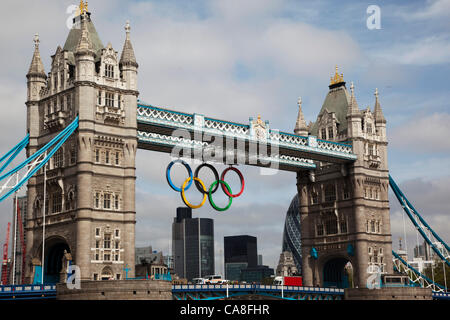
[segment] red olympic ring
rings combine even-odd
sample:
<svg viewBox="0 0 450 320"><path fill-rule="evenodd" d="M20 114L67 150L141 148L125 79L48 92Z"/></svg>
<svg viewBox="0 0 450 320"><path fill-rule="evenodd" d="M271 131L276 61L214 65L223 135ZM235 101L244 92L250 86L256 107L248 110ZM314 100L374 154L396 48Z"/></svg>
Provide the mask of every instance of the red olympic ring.
<svg viewBox="0 0 450 320"><path fill-rule="evenodd" d="M227 196L234 198L238 197L243 193L245 185L245 181L243 176L242 174L237 168L230 166L230 167L226 169L222 172L220 180L224 181L224 178L227 172L231 170L237 173L240 179L241 185L241 189L239 193L234 195L230 193L227 189L224 184L221 184L222 189Z"/></svg>

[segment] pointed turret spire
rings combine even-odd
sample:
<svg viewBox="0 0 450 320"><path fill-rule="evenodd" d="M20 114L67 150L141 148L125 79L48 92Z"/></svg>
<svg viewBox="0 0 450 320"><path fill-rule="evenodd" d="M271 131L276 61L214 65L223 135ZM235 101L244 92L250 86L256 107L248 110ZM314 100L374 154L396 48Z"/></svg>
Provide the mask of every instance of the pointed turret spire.
<svg viewBox="0 0 450 320"><path fill-rule="evenodd" d="M378 91L377 87L374 94L375 96L375 103L374 112L375 122L380 123L385 123L386 121L381 108L378 97Z"/></svg>
<svg viewBox="0 0 450 320"><path fill-rule="evenodd" d="M304 117L301 106L302 105L302 101L301 97L299 97L298 102L299 112L298 110L298 115L294 131L295 134L304 136L307 135L308 135L308 129Z"/></svg>
<svg viewBox="0 0 450 320"><path fill-rule="evenodd" d="M93 46L89 36L89 32L87 26L87 16L86 12L84 12L81 17L81 36L79 40L78 44L76 48L76 52L92 52L93 54Z"/></svg>
<svg viewBox="0 0 450 320"><path fill-rule="evenodd" d="M27 74L27 77L32 76L38 76L44 78L46 78L46 76L43 64L40 56L39 47L40 40L39 39L39 35L36 33L34 37L35 50L34 51L31 64L29 70Z"/></svg>
<svg viewBox="0 0 450 320"><path fill-rule="evenodd" d="M130 25L128 20L126 23L125 29L126 33L126 37L121 56L120 60L120 64L123 65L129 65L133 66L138 67L135 56L132 44L131 43L129 33L130 35Z"/></svg>
<svg viewBox="0 0 450 320"><path fill-rule="evenodd" d="M348 115L352 115L359 114L360 112L356 98L354 92L354 84L352 81L350 86L351 92L350 102L348 106L347 116Z"/></svg>

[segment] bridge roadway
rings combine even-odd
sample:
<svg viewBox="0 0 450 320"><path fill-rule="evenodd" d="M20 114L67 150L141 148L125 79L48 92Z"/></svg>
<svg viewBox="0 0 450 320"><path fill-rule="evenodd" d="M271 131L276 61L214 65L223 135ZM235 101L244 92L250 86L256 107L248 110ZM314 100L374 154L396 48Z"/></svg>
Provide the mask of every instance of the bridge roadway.
<svg viewBox="0 0 450 320"><path fill-rule="evenodd" d="M331 288L309 287L282 286L262 285L242 284L238 285L172 285L173 300L210 300L225 299L227 296L232 299L249 295L253 296L257 295L264 299L308 300L344 300L344 289ZM27 300L56 299L56 286L53 284L45 285L12 285L0 286L0 300ZM433 300L450 300L450 292L445 293L439 292L433 292Z"/></svg>

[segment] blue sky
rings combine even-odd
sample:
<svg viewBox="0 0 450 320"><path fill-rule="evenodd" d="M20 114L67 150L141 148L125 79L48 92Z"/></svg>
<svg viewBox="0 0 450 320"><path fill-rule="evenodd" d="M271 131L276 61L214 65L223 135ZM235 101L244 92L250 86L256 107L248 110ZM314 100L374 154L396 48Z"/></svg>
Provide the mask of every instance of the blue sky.
<svg viewBox="0 0 450 320"><path fill-rule="evenodd" d="M337 64L347 83L354 82L356 97L360 108L374 105L374 90L378 87L382 107L387 120L390 174L398 181L427 220L445 240L450 241L448 218L450 179L450 92L448 85L450 78L450 0L418 1L290 1L286 0L210 1L147 1L91 0L89 4L93 22L105 46L109 41L120 54L125 36L124 27L126 19L131 21L131 38L139 65L139 98L154 105L165 106L189 113L197 112L213 117L244 123L259 113L274 128L289 132L293 130L297 113L297 98L302 96L305 120L314 122L328 91L329 80ZM57 1L45 0L32 1L2 1L4 12L10 12L1 21L2 58L0 62L0 99L2 116L0 120L0 151L4 154L25 134L26 75L33 51L33 35L38 31L41 41L40 51L47 72L57 45L63 45L68 33L66 7L79 1ZM195 212L196 217L214 217L216 230L216 270L222 269L220 253L225 235L246 234L258 236L258 247L266 264L275 267L281 250L281 240L285 213L295 192L295 174L281 172L273 176L261 176L257 168L243 168L247 181L246 191L226 213L217 214L207 206ZM178 194L172 192L165 182L164 170L170 160L168 155L139 150L137 161L137 209L136 242L137 246L150 245L166 253L170 245L170 226L177 206L182 205ZM377 4L381 10L381 30L369 30L366 25L367 6ZM403 232L399 207L391 201L391 218L394 248ZM10 203L1 204L0 227L11 217ZM0 228L0 239L4 239L5 226ZM409 229L408 234L415 240L415 233Z"/></svg>

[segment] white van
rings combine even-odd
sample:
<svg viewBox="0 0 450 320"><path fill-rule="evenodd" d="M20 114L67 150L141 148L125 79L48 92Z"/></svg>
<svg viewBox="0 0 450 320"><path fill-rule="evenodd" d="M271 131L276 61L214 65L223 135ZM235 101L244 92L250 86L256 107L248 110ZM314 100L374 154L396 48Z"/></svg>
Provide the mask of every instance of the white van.
<svg viewBox="0 0 450 320"><path fill-rule="evenodd" d="M205 283L208 284L220 284L225 283L225 280L221 278L223 277L220 275L210 275L205 277Z"/></svg>
<svg viewBox="0 0 450 320"><path fill-rule="evenodd" d="M205 284L205 279L201 278L193 278L192 280L192 284Z"/></svg>

